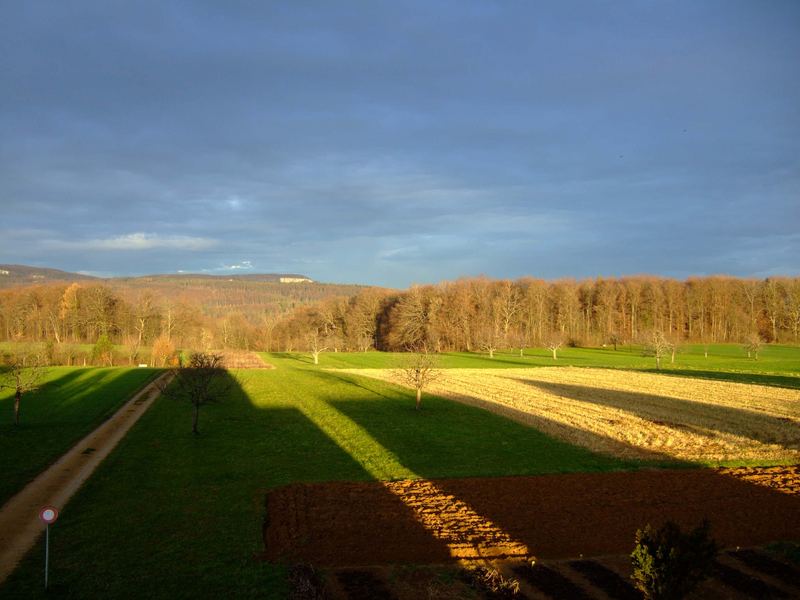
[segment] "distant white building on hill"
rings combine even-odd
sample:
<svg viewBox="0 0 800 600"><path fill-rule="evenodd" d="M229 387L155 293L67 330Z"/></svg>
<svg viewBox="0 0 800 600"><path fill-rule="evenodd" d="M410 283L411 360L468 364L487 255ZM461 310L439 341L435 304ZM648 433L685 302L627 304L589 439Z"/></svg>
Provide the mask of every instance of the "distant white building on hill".
<svg viewBox="0 0 800 600"><path fill-rule="evenodd" d="M279 280L282 283L301 283L308 282L312 284L313 280L303 277L280 277Z"/></svg>

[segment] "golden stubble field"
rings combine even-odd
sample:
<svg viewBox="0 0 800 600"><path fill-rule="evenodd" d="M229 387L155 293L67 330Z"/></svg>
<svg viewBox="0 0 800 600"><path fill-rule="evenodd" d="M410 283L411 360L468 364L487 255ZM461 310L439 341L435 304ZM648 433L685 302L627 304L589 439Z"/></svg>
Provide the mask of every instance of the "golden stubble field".
<svg viewBox="0 0 800 600"><path fill-rule="evenodd" d="M489 410L526 424L555 437L600 452L624 458L649 459L674 459L704 463L721 461L800 462L800 390L618 370L563 367L521 369L445 369L426 392ZM347 372L402 384L399 372L388 369L356 369Z"/></svg>

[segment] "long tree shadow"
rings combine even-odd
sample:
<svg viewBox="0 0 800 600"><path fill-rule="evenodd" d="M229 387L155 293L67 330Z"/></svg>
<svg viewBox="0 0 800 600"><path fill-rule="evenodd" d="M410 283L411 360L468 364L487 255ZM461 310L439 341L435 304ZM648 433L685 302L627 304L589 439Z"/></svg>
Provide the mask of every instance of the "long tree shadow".
<svg viewBox="0 0 800 600"><path fill-rule="evenodd" d="M705 518L711 522L713 536L722 547L751 546L782 540L800 540L800 498L708 469L646 470L606 473L589 473L497 478L489 482L471 479L437 480L438 485L505 529L511 536L524 542L536 556L544 558L562 558L627 553L632 549L635 531L649 523L657 527L670 519L687 528L696 526Z"/></svg>
<svg viewBox="0 0 800 600"><path fill-rule="evenodd" d="M286 563L299 562L331 567L400 562L427 562L442 563L452 560L451 549L419 520L419 516L403 498L378 480L381 473L376 454L386 453L385 449L352 438L360 435L334 414L319 410L320 406L330 406L316 398L290 399L287 406L262 409L241 385L243 380L248 386L256 384L245 375L232 380L231 401L238 405L236 418L229 414L223 423L218 422L222 407L212 406L206 418L210 439L227 445L223 452L232 465L241 465L246 469L252 469L254 456L269 457L262 484L252 492L264 498L265 513L263 528L264 551L258 558L269 562ZM232 421L239 430L235 438L220 431ZM238 444L238 439L248 439L248 445Z"/></svg>
<svg viewBox="0 0 800 600"><path fill-rule="evenodd" d="M515 378L515 380L550 394L578 401L627 411L647 420L670 424L674 419L677 426L683 424L746 437L767 444L778 444L787 449L800 450L800 431L797 420L787 417L779 417L741 408L646 393L617 390L610 391L606 389L580 385Z"/></svg>
<svg viewBox="0 0 800 600"><path fill-rule="evenodd" d="M486 354L463 353L455 355L458 359L465 359L479 361L484 368L491 368L493 364L496 365L511 365L520 368L538 367L542 365L529 362L526 362L525 358L518 358L511 360L497 356L491 358ZM529 355L528 359L533 358L542 358L540 357L530 357Z"/></svg>
<svg viewBox="0 0 800 600"><path fill-rule="evenodd" d="M327 398L327 402L367 431L379 443L420 476L433 479L438 488L525 545L537 556L557 558L629 552L632 546L635 530L649 523L658 525L669 519L692 528L704 518L711 519L714 536L722 546L751 545L784 539L800 539L800 498L707 469L640 470L604 473L570 473L529 477L494 477L484 481L473 476L485 474L486 465L473 462L468 469L469 479L443 479L454 473L452 456L442 453L440 468L425 449L427 445L435 446L434 454L443 448L437 444L437 436L448 436L447 430L462 426L447 409L448 400L427 397L423 410L414 412L411 394L402 399L391 399L384 394L384 399L372 401ZM570 462L569 454L571 447L551 439L546 448L530 448L543 462L541 472L597 470L598 464ZM507 459L500 445L493 440L489 447L480 449L495 468ZM472 431L460 443L479 445L482 431ZM677 464L667 456L654 454L653 460ZM559 458L560 468L552 468L548 461L554 454ZM460 442L451 432L446 444L452 445ZM527 433L533 441L539 433L529 428ZM500 418L492 414L483 414L486 420ZM629 462L628 468L643 465ZM619 444L616 440L609 440L612 446ZM513 428L504 435L514 435Z"/></svg>
<svg viewBox="0 0 800 600"><path fill-rule="evenodd" d="M751 373L685 369L670 369L668 368L659 370L655 369L647 369L646 371L658 374L670 375L714 380L779 387L794 389L800 389L800 376L773 374Z"/></svg>
<svg viewBox="0 0 800 600"><path fill-rule="evenodd" d="M375 401L344 400L339 396L322 396L326 402L368 431L380 443L392 451L401 448L402 463L419 475L432 476L429 465L460 463L464 475L562 472L569 471L623 469L635 468L643 464L680 466L685 464L666 454L636 448L623 442L580 429L543 417L536 417L521 411L478 400L470 406L426 394L421 411L415 411L413 397L406 388L360 376L311 370L308 374L326 382L348 383L377 396ZM478 454L479 462L458 460L460 447L471 447L470 456ZM605 449L606 454L599 454L585 448L598 446ZM439 476L453 475L444 466ZM579 445L562 440L582 440ZM628 460L613 456L629 456ZM445 460L437 461L435 456L440 456Z"/></svg>

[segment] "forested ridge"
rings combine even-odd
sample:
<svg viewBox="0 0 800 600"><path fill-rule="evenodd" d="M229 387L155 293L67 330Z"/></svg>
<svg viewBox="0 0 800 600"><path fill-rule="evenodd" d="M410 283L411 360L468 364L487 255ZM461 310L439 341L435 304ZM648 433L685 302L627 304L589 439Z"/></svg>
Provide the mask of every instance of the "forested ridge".
<svg viewBox="0 0 800 600"><path fill-rule="evenodd" d="M87 351L73 346L95 344L102 338L124 349L120 350L128 361L149 356L151 347L159 342L165 352L170 348L231 348L256 349L265 347L271 330L283 315L302 305L313 303L332 297L348 298L364 286L312 283L284 283L274 280L260 280L249 277L158 276L138 278L60 282L12 287L0 290L0 341L51 344L50 354L60 354L57 360L68 364L89 357Z"/></svg>
<svg viewBox="0 0 800 600"><path fill-rule="evenodd" d="M543 346L557 342L579 346L643 342L656 331L673 342L743 342L755 335L765 342L800 342L800 278L776 277L761 280L716 276L678 280L648 276L609 279L545 281L528 277L514 281L473 278L416 287L397 293L368 289L347 300L329 299L312 306L301 307L278 323L271 337L272 348L297 349L323 344L328 348L400 350L422 347L437 351L464 351Z"/></svg>
<svg viewBox="0 0 800 600"><path fill-rule="evenodd" d="M761 280L716 276L678 280L648 276L609 279L543 281L539 279L497 280L480 277L412 287L404 291L358 286L237 280L170 279L86 281L18 287L0 290L0 334L2 341L46 343L54 355L71 344L96 344L99 339L107 340L130 362L152 355L167 356L175 349L220 348L277 351L308 350L400 350L424 348L436 351L467 351L544 346L554 343L592 346L642 342L655 331L674 342L742 342L756 335L762 342L800 342L800 278L774 277ZM64 350L60 361L70 363L76 359L75 350Z"/></svg>

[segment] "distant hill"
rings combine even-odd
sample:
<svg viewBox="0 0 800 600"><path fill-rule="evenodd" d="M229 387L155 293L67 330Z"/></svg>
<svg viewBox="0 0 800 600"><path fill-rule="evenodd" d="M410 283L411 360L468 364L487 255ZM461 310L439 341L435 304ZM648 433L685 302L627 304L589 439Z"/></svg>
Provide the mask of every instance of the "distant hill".
<svg viewBox="0 0 800 600"><path fill-rule="evenodd" d="M216 275L201 273L197 274L193 273L178 273L176 274L157 274L133 277L118 277L112 279L122 281L142 281L146 282L155 281L180 281L184 282L189 281L200 282L207 281L211 282L228 281L238 281L284 283L315 283L312 279L304 275L298 274L271 273L261 274L238 274Z"/></svg>
<svg viewBox="0 0 800 600"><path fill-rule="evenodd" d="M87 286L101 285L111 289L119 297L132 305L137 305L143 297L150 296L158 306L190 305L196 307L204 315L216 319L239 313L254 322L262 319L265 314L281 314L299 306L315 303L333 297L348 298L367 287L358 285L319 283L304 275L295 273L237 274L220 275L200 273L155 274L146 276L101 278L58 270L20 265L0 265L0 288L13 295L17 290L24 295L31 286L55 286L76 283Z"/></svg>
<svg viewBox="0 0 800 600"><path fill-rule="evenodd" d="M87 275L63 271L57 269L34 267L24 265L0 264L0 288L6 288L18 286L41 284L53 282L65 282L97 280L97 278Z"/></svg>
<svg viewBox="0 0 800 600"><path fill-rule="evenodd" d="M206 283L215 284L221 282L248 282L291 283L315 283L311 278L301 274L287 273L237 274L217 275L201 273L152 274L144 276L101 278L83 274L64 271L56 269L36 267L24 265L0 264L0 288L41 284L54 282L93 281L98 283L119 284L132 284L137 287L151 283L162 285L173 281L183 286L188 283L201 284Z"/></svg>

